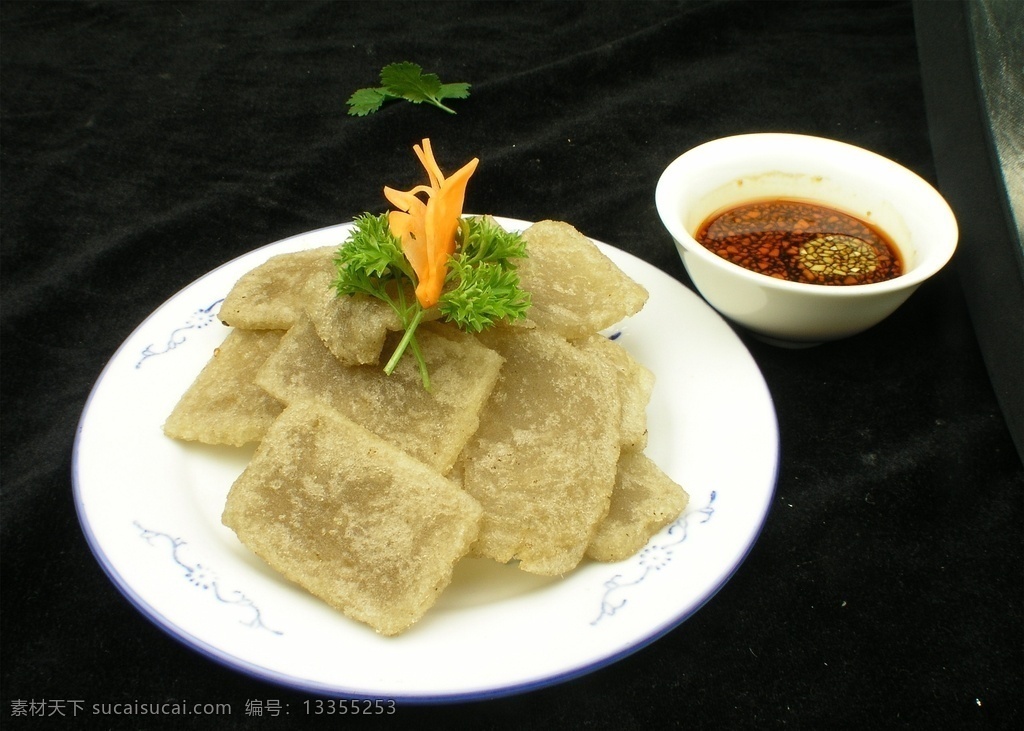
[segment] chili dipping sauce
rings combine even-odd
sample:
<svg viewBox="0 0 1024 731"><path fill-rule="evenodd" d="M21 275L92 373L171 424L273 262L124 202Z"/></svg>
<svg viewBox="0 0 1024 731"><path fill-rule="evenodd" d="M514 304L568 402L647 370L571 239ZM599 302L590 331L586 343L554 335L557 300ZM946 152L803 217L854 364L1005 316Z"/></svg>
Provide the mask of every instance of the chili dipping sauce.
<svg viewBox="0 0 1024 731"><path fill-rule="evenodd" d="M826 285L854 285L880 282L900 276L903 272L903 262L896 246L880 229L856 217L814 202L775 198L752 201L715 213L702 224L695 237L698 242L717 255L751 271L790 281Z"/></svg>

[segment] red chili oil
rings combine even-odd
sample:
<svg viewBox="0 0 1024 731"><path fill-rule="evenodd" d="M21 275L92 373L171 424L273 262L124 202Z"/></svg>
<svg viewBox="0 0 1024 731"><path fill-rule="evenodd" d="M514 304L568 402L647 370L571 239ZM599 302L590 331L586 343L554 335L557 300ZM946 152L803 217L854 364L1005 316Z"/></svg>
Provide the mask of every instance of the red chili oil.
<svg viewBox="0 0 1024 731"><path fill-rule="evenodd" d="M886 234L876 227L856 217L820 204L803 200L773 198L748 202L714 214L701 225L695 238L711 252L751 271L784 280L825 285L853 285L880 282L900 276L903 272L903 263L897 248Z"/></svg>

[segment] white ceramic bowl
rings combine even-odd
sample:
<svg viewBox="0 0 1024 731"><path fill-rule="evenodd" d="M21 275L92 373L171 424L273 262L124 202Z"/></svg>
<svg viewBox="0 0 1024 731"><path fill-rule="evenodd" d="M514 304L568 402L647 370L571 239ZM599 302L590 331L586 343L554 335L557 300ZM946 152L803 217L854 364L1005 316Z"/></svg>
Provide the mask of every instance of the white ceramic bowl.
<svg viewBox="0 0 1024 731"><path fill-rule="evenodd" d="M782 345L803 346L850 336L874 325L896 310L922 283L941 269L955 253L959 230L949 205L931 185L909 170L875 153L838 141L796 134L764 133L721 138L695 147L674 160L663 173L656 188L656 207L665 227L673 238L684 265L698 291L720 313L764 339ZM728 206L769 197L805 199L839 209L876 225L892 239L903 257L904 274L888 281L855 285L823 285L788 281L749 271L714 254L693 238L701 224L711 215Z"/></svg>

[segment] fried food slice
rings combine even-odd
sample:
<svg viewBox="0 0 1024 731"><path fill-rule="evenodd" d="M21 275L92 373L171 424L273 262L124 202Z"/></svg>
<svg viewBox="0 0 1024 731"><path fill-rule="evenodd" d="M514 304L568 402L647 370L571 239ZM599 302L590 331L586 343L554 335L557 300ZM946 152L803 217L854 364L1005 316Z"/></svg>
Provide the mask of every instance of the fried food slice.
<svg viewBox="0 0 1024 731"><path fill-rule="evenodd" d="M366 295L338 296L332 284L336 276L333 271L318 268L306 281L304 291L304 308L318 335L333 355L346 365L353 365L377 363L388 332L400 330L402 325L395 311L384 301Z"/></svg>
<svg viewBox="0 0 1024 731"><path fill-rule="evenodd" d="M620 457L615 486L608 515L601 523L586 551L587 556L599 561L610 562L623 560L635 554L659 531L680 516L688 502L688 494L641 451L624 451Z"/></svg>
<svg viewBox="0 0 1024 731"><path fill-rule="evenodd" d="M351 618L366 623L383 635L396 635L415 623L433 604L450 581L455 563L466 553L477 534L480 509L476 502L451 482L391 444L345 418L310 401L289 406L273 424L248 466L231 487L221 520L235 532L242 543L280 573Z"/></svg>
<svg viewBox="0 0 1024 731"><path fill-rule="evenodd" d="M219 317L225 324L244 329L288 329L303 311L304 291L305 282L312 273L319 270L333 271L333 253L337 247L330 246L273 256L241 277L229 292L219 310Z"/></svg>
<svg viewBox="0 0 1024 731"><path fill-rule="evenodd" d="M179 400L163 427L165 435L178 439L236 446L259 441L271 423L282 410L282 404L254 383L256 373L280 342L285 332L276 330L245 331L236 329L231 331L189 388Z"/></svg>
<svg viewBox="0 0 1024 731"><path fill-rule="evenodd" d="M621 429L623 449L643 450L647 443L647 415L646 411L654 386L655 378L653 373L633 358L629 352L614 341L599 334L578 343L578 347L597 358L604 358L613 369L618 378L622 417Z"/></svg>
<svg viewBox="0 0 1024 731"><path fill-rule="evenodd" d="M412 356L403 357L393 375L387 376L379 365L345 366L329 352L305 316L289 331L257 376L256 381L272 395L287 404L313 400L321 402L401 448L444 475L450 470L463 447L478 427L480 412L496 381L503 359L472 336L441 326L421 325L416 335L429 369L432 387L430 391L424 389L419 371Z"/></svg>
<svg viewBox="0 0 1024 731"><path fill-rule="evenodd" d="M527 242L528 257L517 262L522 288L531 293L532 305L527 317L540 328L549 329L570 340L585 337L611 326L641 310L649 295L642 286L630 278L589 239L566 222L542 221L532 225L522 233Z"/></svg>
<svg viewBox="0 0 1024 731"><path fill-rule="evenodd" d="M539 330L506 329L485 331L480 338L506 359L496 386L482 414L479 428L460 459L464 489L484 506L480 537L473 553L505 562L518 558L521 570L544 575L561 575L573 569L581 559L598 524L608 511L620 449L620 409L617 381L604 361L589 356L557 335Z"/></svg>

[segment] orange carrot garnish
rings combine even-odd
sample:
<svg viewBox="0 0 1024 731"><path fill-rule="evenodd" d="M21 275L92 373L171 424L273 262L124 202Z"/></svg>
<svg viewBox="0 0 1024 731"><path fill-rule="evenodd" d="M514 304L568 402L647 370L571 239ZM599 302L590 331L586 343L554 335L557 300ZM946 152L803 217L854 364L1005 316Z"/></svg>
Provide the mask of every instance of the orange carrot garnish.
<svg viewBox="0 0 1024 731"><path fill-rule="evenodd" d="M405 192L385 186L384 195L395 208L386 214L368 214L355 218L350 236L335 254L334 261L338 276L332 285L339 296L367 295L388 304L399 318L403 334L383 369L390 376L407 351L416 361L425 390L431 387L427 364L415 335L423 319L441 319L468 333L478 333L500 321L512 322L524 317L532 299L521 287L515 263L528 255L522 235L506 231L489 217L461 217L467 184L478 164L476 157L447 179L437 164L428 139L413 148L427 174L428 181ZM415 291L415 297L409 297L410 285Z"/></svg>
<svg viewBox="0 0 1024 731"><path fill-rule="evenodd" d="M424 139L422 146L414 145L414 151L427 172L429 184L416 186L408 191L401 191L388 187L384 187L384 195L398 210L389 213L389 223L392 233L401 240L403 253L417 276L416 297L422 307L427 309L438 303L447 274L449 257L456 251L456 237L462 212L467 184L479 162L476 157L446 179L433 156L429 139Z"/></svg>

